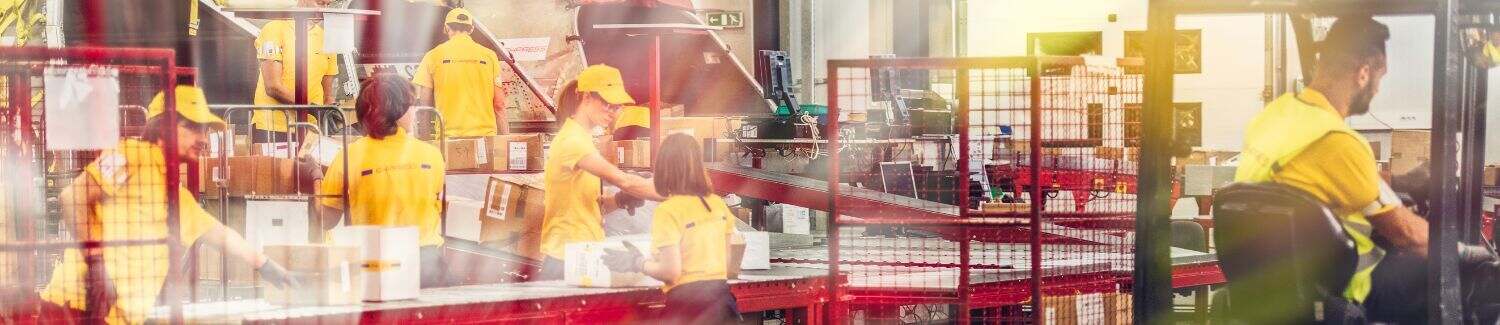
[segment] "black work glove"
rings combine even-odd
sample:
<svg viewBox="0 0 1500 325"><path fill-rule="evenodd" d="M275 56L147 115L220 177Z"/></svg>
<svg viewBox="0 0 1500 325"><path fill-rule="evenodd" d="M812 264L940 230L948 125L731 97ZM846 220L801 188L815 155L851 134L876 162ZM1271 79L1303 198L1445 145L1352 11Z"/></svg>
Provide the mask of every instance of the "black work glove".
<svg viewBox="0 0 1500 325"><path fill-rule="evenodd" d="M261 279L280 289L294 289L302 286L296 279L291 276L286 269L275 262L267 259L264 264L256 269Z"/></svg>
<svg viewBox="0 0 1500 325"><path fill-rule="evenodd" d="M636 209L644 204L644 200L629 194L623 191L620 191L614 195L614 203L620 208L625 210L630 214L634 214Z"/></svg>
<svg viewBox="0 0 1500 325"><path fill-rule="evenodd" d="M640 250L632 244L628 242L624 242L625 250L610 249L606 249L603 258L604 263L611 271L618 272L640 272L644 258Z"/></svg>

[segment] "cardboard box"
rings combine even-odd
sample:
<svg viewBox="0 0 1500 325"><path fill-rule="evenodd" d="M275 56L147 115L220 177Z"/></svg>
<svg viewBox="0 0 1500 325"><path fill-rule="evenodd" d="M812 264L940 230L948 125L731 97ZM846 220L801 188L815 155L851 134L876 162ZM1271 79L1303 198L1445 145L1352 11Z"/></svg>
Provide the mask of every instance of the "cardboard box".
<svg viewBox="0 0 1500 325"><path fill-rule="evenodd" d="M745 246L743 257L740 264L741 270L765 270L770 268L770 253L769 251L770 233L762 231L739 232L744 237Z"/></svg>
<svg viewBox="0 0 1500 325"><path fill-rule="evenodd" d="M441 144L434 144L444 151L444 155L446 166L448 170L459 170L490 169L489 151L486 146L485 138L448 138L445 145Z"/></svg>
<svg viewBox="0 0 1500 325"><path fill-rule="evenodd" d="M1096 158L1112 160L1120 160L1125 159L1125 148L1119 147L1095 147L1095 156Z"/></svg>
<svg viewBox="0 0 1500 325"><path fill-rule="evenodd" d="M619 167L640 168L647 168L651 167L652 156L650 150L650 144L649 140L626 140L613 142L615 150L615 159Z"/></svg>
<svg viewBox="0 0 1500 325"><path fill-rule="evenodd" d="M704 139L715 138L724 138L729 130L740 130L737 124L731 121L739 121L735 119L720 117L672 117L660 119L663 126L662 136L680 133L692 136L701 144Z"/></svg>
<svg viewBox="0 0 1500 325"><path fill-rule="evenodd" d="M664 284L639 272L613 272L608 269L603 260L606 250L625 250L627 241L644 252L650 247L650 240L630 239L614 239L598 242L574 243L566 245L564 249L564 281L567 285L579 287L602 287L606 288L623 287L641 287L660 286Z"/></svg>
<svg viewBox="0 0 1500 325"><path fill-rule="evenodd" d="M446 199L447 206L445 210L446 214L443 223L445 236L477 242L481 242L482 217L485 202L467 198L454 196L450 194Z"/></svg>
<svg viewBox="0 0 1500 325"><path fill-rule="evenodd" d="M1396 175L1401 175L1430 160L1431 132L1426 130L1393 130L1391 134L1391 144L1389 160L1391 174Z"/></svg>
<svg viewBox="0 0 1500 325"><path fill-rule="evenodd" d="M308 141L304 141L297 154L298 157L309 157L315 162L323 167L327 167L331 165L336 158L343 154L343 139L336 138L309 133Z"/></svg>
<svg viewBox="0 0 1500 325"><path fill-rule="evenodd" d="M1218 166L1226 163L1232 158L1240 154L1235 151L1211 150L1195 150L1186 157L1178 157L1176 166L1180 167L1185 166L1199 165L1212 166ZM1139 155L1137 150L1136 156Z"/></svg>
<svg viewBox="0 0 1500 325"><path fill-rule="evenodd" d="M1185 166L1184 183L1182 187L1182 194L1185 196L1208 196L1213 194L1214 190L1228 185L1234 182L1235 173L1237 168L1234 166L1217 166L1190 165Z"/></svg>
<svg viewBox="0 0 1500 325"><path fill-rule="evenodd" d="M1132 296L1128 293L1107 293L1103 295L1104 324L1109 325L1124 325L1133 324L1132 305Z"/></svg>
<svg viewBox="0 0 1500 325"><path fill-rule="evenodd" d="M244 238L253 246L259 247L271 245L291 245L308 243L311 231L308 201L303 200L245 200Z"/></svg>
<svg viewBox="0 0 1500 325"><path fill-rule="evenodd" d="M534 133L521 133L487 137L491 170L498 171L510 171L541 170L545 161L543 153L543 135Z"/></svg>
<svg viewBox="0 0 1500 325"><path fill-rule="evenodd" d="M775 204L766 207L767 211L768 219L779 217L781 233L806 235L811 233L811 211L807 208L785 204Z"/></svg>
<svg viewBox="0 0 1500 325"><path fill-rule="evenodd" d="M358 259L359 248L351 246L319 245L271 245L265 247L264 252L269 259L285 267L291 276L302 285L296 288L278 288L268 285L266 300L273 304L285 306L316 306L357 304L363 295L363 288L354 264Z"/></svg>
<svg viewBox="0 0 1500 325"><path fill-rule="evenodd" d="M1486 166L1483 170L1483 186L1500 186L1500 166Z"/></svg>
<svg viewBox="0 0 1500 325"><path fill-rule="evenodd" d="M363 277L363 301L387 301L413 299L418 296L421 276L418 230L414 227L347 226L334 229L331 233L335 245L360 247L360 254L355 263L355 277Z"/></svg>
<svg viewBox="0 0 1500 325"><path fill-rule="evenodd" d="M1090 294L1043 297L1044 323L1058 325L1103 324L1106 318L1104 304L1104 295L1096 293Z"/></svg>
<svg viewBox="0 0 1500 325"><path fill-rule="evenodd" d="M545 206L544 201L545 191L541 174L509 174L492 176L487 187L480 219L480 242L487 246L522 256L540 260L542 256L540 249L540 234Z"/></svg>
<svg viewBox="0 0 1500 325"><path fill-rule="evenodd" d="M216 179L224 181L223 187L232 195L260 194L265 195L288 194L296 193L297 189L294 160L285 158L261 156L240 156L225 158L229 169L224 171L218 159L206 159L200 165L200 185L206 191L215 191L222 185L214 182Z"/></svg>

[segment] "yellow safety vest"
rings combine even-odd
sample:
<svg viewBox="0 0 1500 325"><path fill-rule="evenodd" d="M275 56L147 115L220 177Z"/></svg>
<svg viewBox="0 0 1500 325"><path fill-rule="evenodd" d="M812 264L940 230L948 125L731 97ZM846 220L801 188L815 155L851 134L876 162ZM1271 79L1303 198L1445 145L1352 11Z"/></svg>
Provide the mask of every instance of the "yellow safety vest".
<svg viewBox="0 0 1500 325"><path fill-rule="evenodd" d="M1235 182L1270 182L1273 174L1316 141L1333 132L1342 132L1353 136L1366 143L1365 138L1347 126L1341 116L1331 110L1308 103L1294 94L1285 94L1266 106L1264 111L1257 115L1248 126L1243 149L1235 178ZM1372 271L1384 256L1384 250L1375 245L1372 239L1373 228L1367 218L1358 211L1341 215L1339 219L1343 227L1355 243L1359 256L1358 268L1342 296L1355 302L1363 302L1370 292Z"/></svg>

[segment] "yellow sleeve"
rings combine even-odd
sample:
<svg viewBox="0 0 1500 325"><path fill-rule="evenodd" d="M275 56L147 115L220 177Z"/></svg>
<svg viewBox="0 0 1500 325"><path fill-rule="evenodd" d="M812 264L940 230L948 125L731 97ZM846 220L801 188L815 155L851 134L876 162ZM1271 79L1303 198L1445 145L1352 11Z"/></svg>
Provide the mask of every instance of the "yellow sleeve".
<svg viewBox="0 0 1500 325"><path fill-rule="evenodd" d="M433 88L433 77L432 77L434 61L435 61L434 51L429 51L422 59L417 69L414 73L412 83L418 86L429 88Z"/></svg>
<svg viewBox="0 0 1500 325"><path fill-rule="evenodd" d="M335 159L327 169L319 187L317 191L318 195L323 196L319 201L323 206L340 209L343 209L345 180L344 175L346 174L344 166L346 154L336 155Z"/></svg>
<svg viewBox="0 0 1500 325"><path fill-rule="evenodd" d="M205 233L222 225L219 221L206 211L197 202L187 189L184 188L179 190L180 196L179 207L179 222L180 240L183 246L191 246Z"/></svg>
<svg viewBox="0 0 1500 325"><path fill-rule="evenodd" d="M1335 210L1345 212L1362 210L1378 198L1381 181L1373 154L1368 144L1352 135L1334 131L1311 144L1308 148L1286 164L1289 168L1295 164L1298 168L1308 168L1307 172L1310 176L1305 186L1314 186Z"/></svg>
<svg viewBox="0 0 1500 325"><path fill-rule="evenodd" d="M288 23L280 21L273 21L264 25L254 44L257 51L257 59L264 60L283 61L287 49L283 37Z"/></svg>
<svg viewBox="0 0 1500 325"><path fill-rule="evenodd" d="M327 61L325 73L322 75L327 76L337 76L340 72L340 68L338 62L337 54L326 54L325 56Z"/></svg>
<svg viewBox="0 0 1500 325"><path fill-rule="evenodd" d="M658 206L654 213L654 217L651 230L652 240L652 248L655 249L679 245L682 237L681 228L676 217L675 207L664 202L662 205Z"/></svg>

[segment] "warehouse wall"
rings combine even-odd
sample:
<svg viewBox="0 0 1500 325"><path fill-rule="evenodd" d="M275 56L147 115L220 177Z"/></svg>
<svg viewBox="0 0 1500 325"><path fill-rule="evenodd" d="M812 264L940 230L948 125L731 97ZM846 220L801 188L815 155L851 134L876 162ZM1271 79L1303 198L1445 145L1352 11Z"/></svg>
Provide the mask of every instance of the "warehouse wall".
<svg viewBox="0 0 1500 325"><path fill-rule="evenodd" d="M752 0L697 0L694 2L696 11L701 19L707 20L706 13L722 11L738 11L743 13L744 21L744 28L728 28L715 32L729 47L731 52L747 70L753 71L754 61L754 38L753 34L754 28L754 11Z"/></svg>

